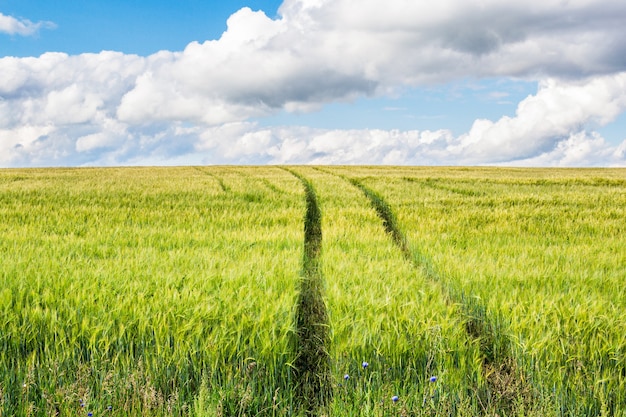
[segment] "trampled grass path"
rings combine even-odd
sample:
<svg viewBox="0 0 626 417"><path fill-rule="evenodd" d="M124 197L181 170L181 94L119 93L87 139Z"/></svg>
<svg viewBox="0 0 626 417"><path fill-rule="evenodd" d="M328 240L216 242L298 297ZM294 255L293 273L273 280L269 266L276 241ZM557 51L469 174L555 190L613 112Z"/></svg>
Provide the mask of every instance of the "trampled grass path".
<svg viewBox="0 0 626 417"><path fill-rule="evenodd" d="M196 167L196 170L213 178L219 185L221 189L224 193L226 193L230 192L230 188L225 184L223 180L216 175L203 169Z"/></svg>
<svg viewBox="0 0 626 417"><path fill-rule="evenodd" d="M402 409L417 415L458 410L478 409L465 394L468 379L476 380L480 372L474 365L478 350L467 342L460 321L453 317L451 306L445 304L440 290L429 283L421 273L415 271L381 229L379 219L359 190L337 176L308 167L300 169L316 187L324 216L325 238L323 256L323 268L328 288L328 299L333 338L331 347L335 385L335 395L331 415L392 415ZM442 385L432 382L433 375L440 375ZM395 397L395 408L388 407Z"/></svg>
<svg viewBox="0 0 626 417"><path fill-rule="evenodd" d="M299 402L299 408L307 415L319 415L320 411L328 407L332 399L332 383L330 349L330 331L328 314L323 295L324 279L321 269L322 225L321 212L313 185L303 176L294 171L288 170L301 181L305 191L306 209L304 220L304 242L303 267L298 296L295 317L296 339L297 337L295 369L296 398Z"/></svg>
<svg viewBox="0 0 626 417"><path fill-rule="evenodd" d="M218 415L327 416L380 416L513 415L565 417L623 415L626 388L624 258L625 171L525 170L292 166L288 167L214 167L0 170L0 328L0 415L140 415L206 417Z"/></svg>
<svg viewBox="0 0 626 417"><path fill-rule="evenodd" d="M382 196L356 179L338 175L362 191L380 218L386 231L408 261L428 277L442 286L449 301L459 306L464 317L466 331L469 337L478 343L483 357L483 374L488 387L486 392L476 389L483 397L482 402L486 412L488 408L497 414L503 413L507 415L515 412L515 408L520 405L526 408L531 400L531 389L524 383L525 379L517 367L511 355L507 328L503 327L504 321L499 317L493 317L484 305L477 299L469 296L454 286L437 272L432 262L410 245L392 209ZM323 171L330 174L337 175L330 172Z"/></svg>

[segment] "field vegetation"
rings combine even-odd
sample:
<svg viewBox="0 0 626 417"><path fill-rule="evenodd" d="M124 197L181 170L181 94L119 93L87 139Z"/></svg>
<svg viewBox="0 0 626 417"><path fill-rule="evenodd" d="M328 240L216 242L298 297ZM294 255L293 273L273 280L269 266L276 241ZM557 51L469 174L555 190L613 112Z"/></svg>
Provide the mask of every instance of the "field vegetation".
<svg viewBox="0 0 626 417"><path fill-rule="evenodd" d="M487 169L402 169L384 170L351 168L336 170L341 174L357 179L382 195L393 210L406 236L416 262L450 290L462 305L475 304L468 309L470 322L478 315L488 328L500 332L506 348L496 353L510 355L517 370L517 378L523 378L530 389L534 403L557 415L617 415L624 412L626 400L626 317L623 313L626 300L626 241L624 237L626 212L626 174L623 170ZM505 381L493 381L503 391L512 386ZM480 337L494 338L488 331ZM494 375L498 369L487 368Z"/></svg>
<svg viewBox="0 0 626 417"><path fill-rule="evenodd" d="M293 356L288 345L302 253L301 223L304 206L299 180L278 171L236 169L138 169L3 171L0 188L1 266L0 398L5 415L71 415L79 411L102 413L110 406L114 415L178 415L188 413L198 392L210 390L209 400L225 410L249 402L249 408L281 400ZM263 379L248 378L263 373Z"/></svg>
<svg viewBox="0 0 626 417"><path fill-rule="evenodd" d="M220 167L15 169L0 171L0 416L303 416L508 416L623 416L626 408L626 278L626 171L619 169L544 169L299 166L295 167Z"/></svg>

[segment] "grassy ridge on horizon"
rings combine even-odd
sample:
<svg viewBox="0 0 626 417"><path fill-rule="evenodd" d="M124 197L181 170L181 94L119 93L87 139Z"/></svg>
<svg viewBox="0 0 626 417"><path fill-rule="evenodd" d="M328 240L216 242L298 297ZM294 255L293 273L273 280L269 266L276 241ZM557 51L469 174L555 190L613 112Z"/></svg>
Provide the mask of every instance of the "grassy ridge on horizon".
<svg viewBox="0 0 626 417"><path fill-rule="evenodd" d="M0 416L71 415L165 416L294 415L294 321L298 288L303 272L305 194L301 179L311 183L319 205L323 238L318 260L329 318L332 397L330 416L388 416L497 415L478 393L495 388L486 384L479 343L466 334L466 319L456 300L451 301L445 289L454 288L477 300L494 317L502 317L514 360L532 390L533 405L519 404L516 415L559 416L623 415L626 404L626 292L623 283L626 276L626 169L537 169L414 167L230 167L31 169L0 169ZM378 193L390 206L414 256L426 261L436 274L415 267L393 241L365 195L350 178Z"/></svg>

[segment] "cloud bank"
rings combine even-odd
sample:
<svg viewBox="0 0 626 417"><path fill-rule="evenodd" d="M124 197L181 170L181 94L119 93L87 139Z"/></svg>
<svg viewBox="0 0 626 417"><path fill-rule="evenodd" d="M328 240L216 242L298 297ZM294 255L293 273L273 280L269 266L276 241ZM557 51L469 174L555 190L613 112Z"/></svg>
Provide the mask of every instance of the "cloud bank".
<svg viewBox="0 0 626 417"><path fill-rule="evenodd" d="M522 4L490 0L442 0L434 4L389 0L383 7L375 0L285 0L276 20L244 7L230 17L221 39L191 43L182 51L164 51L145 57L108 51L74 56L50 52L38 57L0 59L0 166L62 165L108 165L178 163L299 163L583 165L626 166L626 133L622 145L609 144L594 130L609 123L626 110L626 6L622 0L529 0ZM456 137L449 131L326 130L300 126L261 127L248 120L282 112L310 112L332 102L348 102L360 97L376 97L453 81L502 77L538 81L538 92L520 102L515 115L495 120L476 120L469 131ZM5 16L0 14L0 30L8 32Z"/></svg>

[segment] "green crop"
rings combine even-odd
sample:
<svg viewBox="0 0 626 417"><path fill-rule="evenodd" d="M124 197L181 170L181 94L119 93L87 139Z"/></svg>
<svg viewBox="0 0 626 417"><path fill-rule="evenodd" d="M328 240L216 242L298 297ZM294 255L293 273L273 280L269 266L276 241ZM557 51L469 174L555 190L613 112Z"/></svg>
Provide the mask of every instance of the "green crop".
<svg viewBox="0 0 626 417"><path fill-rule="evenodd" d="M519 416L620 416L626 408L626 237L626 171L619 169L546 169L299 166L295 167L230 167L14 169L0 171L0 416L92 415L143 416L255 416L327 415L340 416Z"/></svg>
<svg viewBox="0 0 626 417"><path fill-rule="evenodd" d="M275 169L235 169L148 168L144 169L118 169L3 171L0 184L1 319L0 382L5 412L12 415L67 413L76 409L105 410L109 405L120 413L185 414L202 384L208 387L221 407L240 406L247 389L255 391L250 406L274 401L277 390L284 391L293 357L289 345L302 249L301 229L302 193L298 180ZM246 380L249 374L264 376L254 387ZM231 386L240 393L222 393Z"/></svg>
<svg viewBox="0 0 626 417"><path fill-rule="evenodd" d="M623 281L626 276L626 245L624 219L626 215L626 177L623 170L448 169L337 169L338 173L357 178L383 195L394 209L414 252L434 266L445 285L480 302L492 317L505 320L513 359L533 389L535 401L549 405L547 411L558 415L619 415L626 407L625 319L623 312L625 297Z"/></svg>
<svg viewBox="0 0 626 417"><path fill-rule="evenodd" d="M386 232L375 211L357 188L341 178L313 168L300 168L299 172L315 185L323 217L324 243L322 247L322 268L327 287L326 293L333 335L331 346L335 365L335 390L334 415L391 415L402 410L407 413L453 412L462 409L478 409L478 404L472 403L471 390L481 385L478 352L464 334L461 321L455 317L454 306L447 303L439 287L406 261ZM435 375L439 381L432 383L428 380ZM398 396L398 402L392 402L392 396Z"/></svg>

